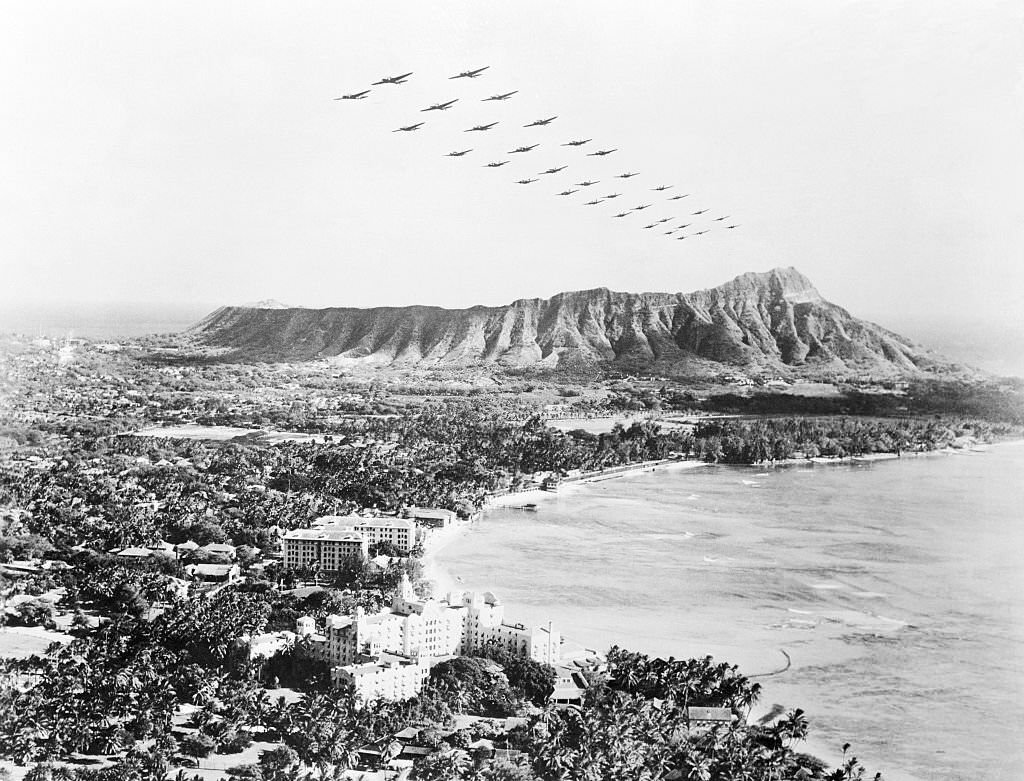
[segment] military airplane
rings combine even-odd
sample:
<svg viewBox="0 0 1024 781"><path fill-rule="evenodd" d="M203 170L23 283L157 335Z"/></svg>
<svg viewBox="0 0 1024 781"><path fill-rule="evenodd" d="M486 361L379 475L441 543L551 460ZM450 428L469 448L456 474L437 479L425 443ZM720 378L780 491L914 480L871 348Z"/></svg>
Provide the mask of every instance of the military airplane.
<svg viewBox="0 0 1024 781"><path fill-rule="evenodd" d="M739 227L738 223L733 225L725 226L727 230L728 229L733 229Z"/></svg>
<svg viewBox="0 0 1024 781"><path fill-rule="evenodd" d="M678 200L683 198L688 197L689 194L685 194L683 195L676 195L669 198L667 199L670 200Z"/></svg>
<svg viewBox="0 0 1024 781"><path fill-rule="evenodd" d="M658 224L661 224L669 221L673 218L669 217L671 218L666 218L659 220L658 219Z"/></svg>
<svg viewBox="0 0 1024 781"><path fill-rule="evenodd" d="M686 223L679 226L675 229L680 230L685 229L685 228L690 226L691 224L690 223Z"/></svg>
<svg viewBox="0 0 1024 781"><path fill-rule="evenodd" d="M547 169L546 171L540 173L539 175L554 174L559 172L568 166L562 166L560 167Z"/></svg>
<svg viewBox="0 0 1024 781"><path fill-rule="evenodd" d="M637 205L639 206L633 208L633 211L638 211L643 210L650 207L653 204L647 204L645 205Z"/></svg>
<svg viewBox="0 0 1024 781"><path fill-rule="evenodd" d="M499 122L495 122L488 124L475 126L464 131L465 132L482 131L486 131L494 127Z"/></svg>
<svg viewBox="0 0 1024 781"><path fill-rule="evenodd" d="M584 205L589 205L587 206L596 205L602 203L604 199L596 199L585 203Z"/></svg>
<svg viewBox="0 0 1024 781"><path fill-rule="evenodd" d="M694 234L691 235L698 236L702 235L708 232L708 230L704 230L702 231L695 232Z"/></svg>
<svg viewBox="0 0 1024 781"><path fill-rule="evenodd" d="M518 90L507 93L493 95L489 97L481 100L482 102L493 101L501 101L506 100L510 97L518 92Z"/></svg>
<svg viewBox="0 0 1024 781"><path fill-rule="evenodd" d="M494 168L500 167L508 163L510 161L506 160L505 161L493 162L487 163L485 167Z"/></svg>
<svg viewBox="0 0 1024 781"><path fill-rule="evenodd" d="M399 85L406 82L408 76L412 75L412 71L408 73L396 76L382 78L380 81L371 83L374 85L391 84Z"/></svg>
<svg viewBox="0 0 1024 781"><path fill-rule="evenodd" d="M634 176L638 175L638 172L629 172L618 175L617 174L617 178L620 178L627 179Z"/></svg>
<svg viewBox="0 0 1024 781"><path fill-rule="evenodd" d="M559 193L557 194L560 196L567 196L575 193L579 191L577 190L566 190Z"/></svg>
<svg viewBox="0 0 1024 781"><path fill-rule="evenodd" d="M408 132L416 130L424 124L423 121L415 124L397 128L391 132Z"/></svg>
<svg viewBox="0 0 1024 781"><path fill-rule="evenodd" d="M688 237L686 235L682 235L678 237L677 236L677 240L682 240Z"/></svg>
<svg viewBox="0 0 1024 781"><path fill-rule="evenodd" d="M509 154L516 153L523 153L528 152L540 145L539 144L535 144L530 146L521 146L515 149L510 151Z"/></svg>
<svg viewBox="0 0 1024 781"><path fill-rule="evenodd" d="M644 229L650 229L656 227L656 223L644 226Z"/></svg>
<svg viewBox="0 0 1024 781"><path fill-rule="evenodd" d="M333 100L352 100L365 99L368 94L371 90L368 89L361 92L350 94L343 95L339 97L333 98Z"/></svg>
<svg viewBox="0 0 1024 781"><path fill-rule="evenodd" d="M603 197L606 199L610 199L618 197L622 194L620 193L613 193L615 194L610 194Z"/></svg>
<svg viewBox="0 0 1024 781"><path fill-rule="evenodd" d="M519 184L523 184L523 185L535 182L538 180L535 178L528 178L530 179L519 180L515 183Z"/></svg>
<svg viewBox="0 0 1024 781"><path fill-rule="evenodd" d="M436 110L446 110L452 106L459 99L454 99L443 103L435 104L427 108L421 110L421 112Z"/></svg>
<svg viewBox="0 0 1024 781"><path fill-rule="evenodd" d="M590 153L586 156L605 156L612 153L618 149L611 149L609 150L598 150L593 153Z"/></svg>
<svg viewBox="0 0 1024 781"><path fill-rule="evenodd" d="M535 121L523 126L524 127L543 126L548 124L558 117L557 115L546 119L539 119Z"/></svg>
<svg viewBox="0 0 1024 781"><path fill-rule="evenodd" d="M652 191L664 191L673 187L673 185L660 185L660 186L653 188L652 187Z"/></svg>
<svg viewBox="0 0 1024 781"><path fill-rule="evenodd" d="M600 180L592 181L588 180L579 183L575 183L575 186L584 187L588 187L600 182Z"/></svg>
<svg viewBox="0 0 1024 781"><path fill-rule="evenodd" d="M727 219L728 219L729 215L725 215L727 216L722 216L714 219L713 221L723 221Z"/></svg>
<svg viewBox="0 0 1024 781"><path fill-rule="evenodd" d="M489 66L485 66L475 70L466 71L451 77L449 77L450 79L469 78L475 78L481 74L485 70L489 68Z"/></svg>
<svg viewBox="0 0 1024 781"><path fill-rule="evenodd" d="M453 151L447 154L447 156L456 157L460 157L473 150L471 149L466 149L468 150L457 151Z"/></svg>
<svg viewBox="0 0 1024 781"><path fill-rule="evenodd" d="M667 231L666 231L664 235L670 235L674 233L675 233L675 229Z"/></svg>
<svg viewBox="0 0 1024 781"><path fill-rule="evenodd" d="M700 215L710 210L708 209L704 209L691 213L695 216Z"/></svg>
<svg viewBox="0 0 1024 781"><path fill-rule="evenodd" d="M629 215L631 213L627 211L628 212L622 212L612 216L614 217L612 218L621 218Z"/></svg>
<svg viewBox="0 0 1024 781"><path fill-rule="evenodd" d="M587 143L593 139L587 139L583 140L575 140L562 144L562 146L579 146L583 145Z"/></svg>

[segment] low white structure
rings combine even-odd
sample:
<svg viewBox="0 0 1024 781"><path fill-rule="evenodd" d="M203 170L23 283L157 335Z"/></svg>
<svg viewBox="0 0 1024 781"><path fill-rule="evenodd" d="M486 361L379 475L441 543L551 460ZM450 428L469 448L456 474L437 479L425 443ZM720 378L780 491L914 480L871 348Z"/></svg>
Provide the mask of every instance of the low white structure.
<svg viewBox="0 0 1024 781"><path fill-rule="evenodd" d="M426 528L444 528L452 525L456 522L457 516L455 512L451 510L435 508L426 508L414 507L409 510L410 516L418 526Z"/></svg>
<svg viewBox="0 0 1024 781"><path fill-rule="evenodd" d="M430 665L426 660L416 655L410 657L393 654L381 654L376 657L349 665L334 667L331 672L333 683L337 686L343 683L351 684L357 697L365 702L381 699L396 701L410 699L418 694L429 677Z"/></svg>

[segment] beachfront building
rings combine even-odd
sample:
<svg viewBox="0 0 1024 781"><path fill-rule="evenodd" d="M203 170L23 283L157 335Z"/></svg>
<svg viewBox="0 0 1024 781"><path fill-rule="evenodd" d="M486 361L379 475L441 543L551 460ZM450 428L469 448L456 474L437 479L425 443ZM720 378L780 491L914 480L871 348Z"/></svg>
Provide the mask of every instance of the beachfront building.
<svg viewBox="0 0 1024 781"><path fill-rule="evenodd" d="M441 528L446 528L454 524L458 518L454 511L445 509L412 507L409 511L409 515L416 524L422 528L434 529Z"/></svg>
<svg viewBox="0 0 1024 781"><path fill-rule="evenodd" d="M360 533L340 528L311 528L291 530L284 537L284 565L288 568L295 569L306 566L315 566L326 572L336 571L341 568L345 561L354 558L364 562L368 555L367 541Z"/></svg>
<svg viewBox="0 0 1024 781"><path fill-rule="evenodd" d="M312 528L329 529L340 529L359 533L370 546L384 542L392 543L401 553L406 554L415 546L417 538L415 520L386 517L338 516L323 516L313 521Z"/></svg>
<svg viewBox="0 0 1024 781"><path fill-rule="evenodd" d="M550 626L528 627L520 623L509 623L504 620L504 606L493 593L453 592L445 600L423 599L416 595L405 575L395 593L390 608L374 614L367 614L358 607L353 616L327 616L322 634L318 634L312 618L303 616L297 623L297 633L307 638L312 654L332 666L351 665L364 656L375 657L385 653L435 658L471 654L496 646L511 654L554 665L560 658L561 636Z"/></svg>

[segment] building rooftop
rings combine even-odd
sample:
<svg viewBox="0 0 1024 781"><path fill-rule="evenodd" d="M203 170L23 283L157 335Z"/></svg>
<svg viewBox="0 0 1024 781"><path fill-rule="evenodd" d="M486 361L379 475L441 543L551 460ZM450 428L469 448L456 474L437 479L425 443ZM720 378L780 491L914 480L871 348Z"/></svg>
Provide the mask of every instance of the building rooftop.
<svg viewBox="0 0 1024 781"><path fill-rule="evenodd" d="M286 540L298 540L315 541L319 540L330 541L344 541L363 542L363 537L356 532L347 529L335 528L312 528L308 529L299 529L293 530L287 533L284 538Z"/></svg>
<svg viewBox="0 0 1024 781"><path fill-rule="evenodd" d="M413 518L429 518L444 519L453 517L457 514L451 510L435 508L426 508L414 507L409 510Z"/></svg>
<svg viewBox="0 0 1024 781"><path fill-rule="evenodd" d="M690 721L702 721L731 722L733 719L733 713L729 708L711 707L698 707L694 706L687 709L687 716Z"/></svg>

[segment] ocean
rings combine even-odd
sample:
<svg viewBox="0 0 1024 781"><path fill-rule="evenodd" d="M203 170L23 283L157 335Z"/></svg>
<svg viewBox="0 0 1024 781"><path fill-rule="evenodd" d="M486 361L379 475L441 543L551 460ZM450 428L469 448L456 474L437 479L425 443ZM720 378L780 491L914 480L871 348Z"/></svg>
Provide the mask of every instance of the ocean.
<svg viewBox="0 0 1024 781"><path fill-rule="evenodd" d="M846 741L872 774L881 770L887 779L1020 779L1024 748L1018 727L1024 720L1024 500L1021 496L1024 444L1006 444L978 452L859 463L768 468L717 467L649 472L568 488L538 500L538 512L496 508L436 553L435 562L467 589L493 589L505 603L507 617L538 624L550 621L571 640L599 650L615 644L656 655L713 656L737 663L764 686L758 714L776 705L804 708L812 723L812 738L805 749L833 761Z"/></svg>
<svg viewBox="0 0 1024 781"><path fill-rule="evenodd" d="M112 340L178 332L194 324L215 309L217 305L198 302L176 304L125 303L54 303L41 304L0 304L0 333L16 333L53 338L71 336L79 338Z"/></svg>

